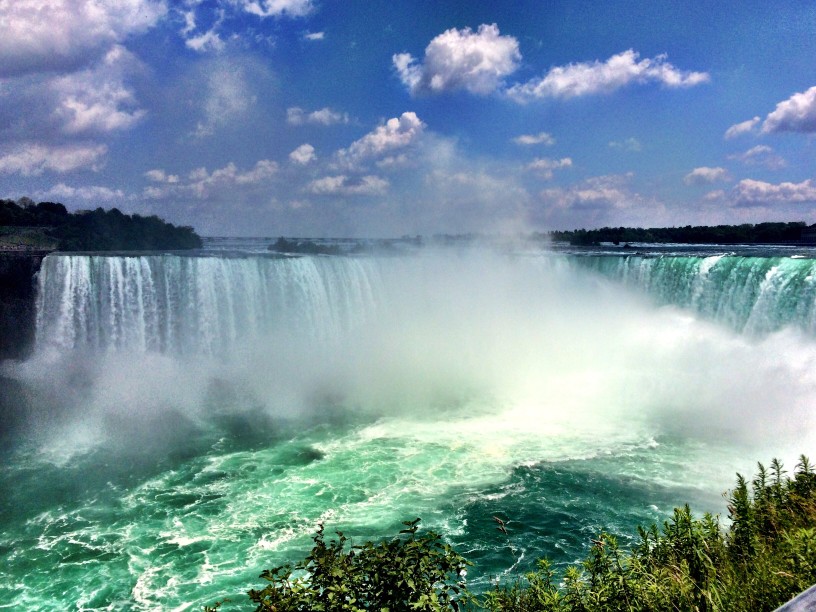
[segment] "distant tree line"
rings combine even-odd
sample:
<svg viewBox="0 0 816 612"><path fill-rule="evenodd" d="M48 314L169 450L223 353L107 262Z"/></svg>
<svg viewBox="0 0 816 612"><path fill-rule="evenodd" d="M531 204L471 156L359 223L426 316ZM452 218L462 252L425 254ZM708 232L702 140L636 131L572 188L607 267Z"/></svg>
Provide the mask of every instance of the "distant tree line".
<svg viewBox="0 0 816 612"><path fill-rule="evenodd" d="M790 243L808 240L807 232L816 235L816 225L808 226L801 222L770 222L755 224L671 227L661 228L647 228L607 227L589 230L584 229L550 232L549 237L556 241L568 242L573 245L596 245L602 242L610 242L615 244L637 242L661 243L702 244L749 244Z"/></svg>
<svg viewBox="0 0 816 612"><path fill-rule="evenodd" d="M199 248L203 245L201 239L191 227L172 225L155 216L128 215L115 208L109 210L99 209L69 213L63 204L51 202L35 203L26 197L16 201L0 199L0 226L23 227L41 227L47 235L57 240L59 250L68 251L150 250L161 249L177 250Z"/></svg>

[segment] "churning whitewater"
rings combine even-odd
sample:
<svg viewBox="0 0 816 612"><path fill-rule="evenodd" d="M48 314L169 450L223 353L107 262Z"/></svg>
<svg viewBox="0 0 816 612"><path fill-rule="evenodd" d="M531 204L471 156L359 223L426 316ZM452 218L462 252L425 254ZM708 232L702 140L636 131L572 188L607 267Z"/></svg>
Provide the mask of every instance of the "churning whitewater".
<svg viewBox="0 0 816 612"><path fill-rule="evenodd" d="M38 281L36 350L26 362L3 364L4 375L19 382L20 423L14 442L3 451L0 609L194 609L227 596L238 602L262 569L302 557L319 522L359 540L389 535L415 516L447 537L475 566L469 577L477 589L546 555L560 565L579 560L602 527L629 538L637 525L663 520L675 506L689 501L697 511L725 512L721 495L737 470L751 472L755 460L806 453L813 442L812 398L816 396L816 266L811 258L712 253L652 256L584 255L529 252L510 254L475 248L364 256L273 257L261 254L148 255L144 256L54 255L45 258ZM492 515L505 517L508 534L495 531Z"/></svg>

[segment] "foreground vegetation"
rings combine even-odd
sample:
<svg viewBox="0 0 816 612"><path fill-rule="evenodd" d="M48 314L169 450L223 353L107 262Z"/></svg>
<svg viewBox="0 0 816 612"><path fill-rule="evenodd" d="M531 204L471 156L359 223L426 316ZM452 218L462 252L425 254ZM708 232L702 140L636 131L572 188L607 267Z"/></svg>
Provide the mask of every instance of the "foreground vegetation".
<svg viewBox="0 0 816 612"><path fill-rule="evenodd" d="M115 208L107 211L101 208L90 211L68 212L63 204L51 202L36 203L26 198L16 201L0 199L0 244L4 248L18 250L30 250L34 249L72 251L125 251L167 249L173 250L199 248L203 245L201 239L191 227L177 227L154 216L127 215Z"/></svg>
<svg viewBox="0 0 816 612"><path fill-rule="evenodd" d="M418 519L411 522L393 540L346 548L347 538L341 533L327 543L322 525L314 538L315 546L303 561L265 571L261 576L267 583L262 589L248 591L256 612L359 611L429 611L458 610L578 612L613 611L771 611L816 582L816 472L806 456L801 456L791 479L779 461L773 460L768 469L759 463L757 475L750 483L740 474L728 500L729 525L725 527L710 513L696 519L688 507L679 508L661 527L639 528L639 541L627 551L620 548L614 536L603 532L593 544L585 561L557 575L546 561L540 561L536 570L510 584L498 584L492 591L479 595L468 592L465 582L467 561L433 532L418 534ZM204 611L213 612L223 604L218 603Z"/></svg>

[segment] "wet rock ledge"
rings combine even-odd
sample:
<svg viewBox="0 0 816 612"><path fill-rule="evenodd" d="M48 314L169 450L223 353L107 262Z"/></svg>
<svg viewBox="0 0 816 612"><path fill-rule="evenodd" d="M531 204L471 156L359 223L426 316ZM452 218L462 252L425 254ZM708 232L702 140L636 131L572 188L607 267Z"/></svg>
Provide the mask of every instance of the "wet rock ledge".
<svg viewBox="0 0 816 612"><path fill-rule="evenodd" d="M36 274L39 270L42 261L49 251L0 251L0 359L24 359L30 354L34 343L36 310L35 306L36 294Z"/></svg>

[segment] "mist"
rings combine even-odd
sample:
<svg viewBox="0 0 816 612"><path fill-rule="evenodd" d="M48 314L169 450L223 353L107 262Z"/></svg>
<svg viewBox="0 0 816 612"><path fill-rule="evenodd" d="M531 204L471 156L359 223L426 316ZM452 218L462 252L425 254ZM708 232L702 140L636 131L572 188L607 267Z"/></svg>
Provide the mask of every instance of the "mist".
<svg viewBox="0 0 816 612"><path fill-rule="evenodd" d="M568 433L595 440L592 452L607 438L670 435L745 446L750 456L793 456L811 443L809 399L816 390L816 342L791 329L751 339L672 307L656 307L650 300L554 256L515 256L480 250L425 252L414 256L352 259L304 258L298 260L236 259L213 263L204 258L180 262L147 257L117 265L116 258L58 258L42 277L37 354L25 363L5 363L5 374L23 383L32 395L26 425L41 451L59 461L102 445L124 453L168 453L200 436L218 436L235 429L266 434L324 423L407 421L443 437L489 436L525 450L511 453L510 461L533 461L541 447L530 440ZM84 283L102 284L109 301L100 303Z"/></svg>

